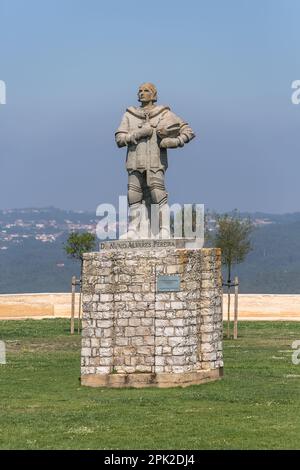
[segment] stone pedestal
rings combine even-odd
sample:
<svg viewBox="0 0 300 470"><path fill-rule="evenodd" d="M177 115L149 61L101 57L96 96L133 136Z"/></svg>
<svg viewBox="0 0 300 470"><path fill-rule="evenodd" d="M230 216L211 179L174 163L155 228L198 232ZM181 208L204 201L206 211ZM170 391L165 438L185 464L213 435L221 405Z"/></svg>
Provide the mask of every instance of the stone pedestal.
<svg viewBox="0 0 300 470"><path fill-rule="evenodd" d="M135 242L134 246L115 242L105 245L101 251L86 254L84 258L83 277L83 315L81 384L89 386L130 387L154 387L185 386L217 379L221 377L223 368L222 353L222 301L221 260L220 249L193 249L178 248L173 244L160 240L146 245L141 242ZM160 291L162 288L159 280L161 275L176 276L177 283L175 290Z"/></svg>

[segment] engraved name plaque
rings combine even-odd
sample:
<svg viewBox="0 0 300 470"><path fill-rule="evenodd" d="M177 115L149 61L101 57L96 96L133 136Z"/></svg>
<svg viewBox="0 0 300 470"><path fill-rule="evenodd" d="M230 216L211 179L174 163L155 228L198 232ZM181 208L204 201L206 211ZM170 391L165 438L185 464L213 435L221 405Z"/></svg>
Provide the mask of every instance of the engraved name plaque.
<svg viewBox="0 0 300 470"><path fill-rule="evenodd" d="M180 275L158 275L157 280L157 292L173 292L180 291Z"/></svg>

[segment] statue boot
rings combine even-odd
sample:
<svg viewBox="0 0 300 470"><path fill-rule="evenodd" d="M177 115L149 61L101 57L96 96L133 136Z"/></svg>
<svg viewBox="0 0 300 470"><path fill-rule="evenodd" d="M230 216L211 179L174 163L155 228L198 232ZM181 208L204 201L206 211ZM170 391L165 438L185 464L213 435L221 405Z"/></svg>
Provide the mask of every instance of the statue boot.
<svg viewBox="0 0 300 470"><path fill-rule="evenodd" d="M141 203L137 203L139 204L134 204L129 207L129 216L128 231L120 237L120 239L125 240L133 240L140 239L140 226L143 208Z"/></svg>
<svg viewBox="0 0 300 470"><path fill-rule="evenodd" d="M170 212L169 205L166 203L160 207L160 219L159 234L159 238L162 239L170 239L171 235L170 226Z"/></svg>

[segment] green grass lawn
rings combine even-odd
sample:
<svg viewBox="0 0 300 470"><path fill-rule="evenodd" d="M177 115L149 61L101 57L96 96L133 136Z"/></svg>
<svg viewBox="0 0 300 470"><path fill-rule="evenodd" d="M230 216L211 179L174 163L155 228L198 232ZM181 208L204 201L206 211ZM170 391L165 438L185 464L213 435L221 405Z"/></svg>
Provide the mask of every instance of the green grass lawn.
<svg viewBox="0 0 300 470"><path fill-rule="evenodd" d="M7 365L0 365L0 449L300 449L300 367L292 364L291 341L300 339L300 322L242 322L239 329L240 337L238 341L224 340L225 371L224 380L186 388L160 389L93 389L80 386L80 337L69 335L69 321L62 319L47 320L0 321L0 340L5 340L7 349Z"/></svg>

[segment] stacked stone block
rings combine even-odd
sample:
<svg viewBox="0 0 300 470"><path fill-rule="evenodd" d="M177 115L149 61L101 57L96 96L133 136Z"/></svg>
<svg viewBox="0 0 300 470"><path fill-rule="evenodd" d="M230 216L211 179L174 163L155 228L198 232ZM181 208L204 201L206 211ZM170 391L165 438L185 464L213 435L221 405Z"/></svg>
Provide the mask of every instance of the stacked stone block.
<svg viewBox="0 0 300 470"><path fill-rule="evenodd" d="M82 383L87 385L136 386L147 386L186 385L217 378L221 375L223 365L222 356L222 295L220 250L216 249L204 249L190 250L171 247L156 248L112 249L86 254L84 259L83 282L83 321L82 344ZM158 292L157 281L160 275L175 275L180 275L180 290L176 292Z"/></svg>

